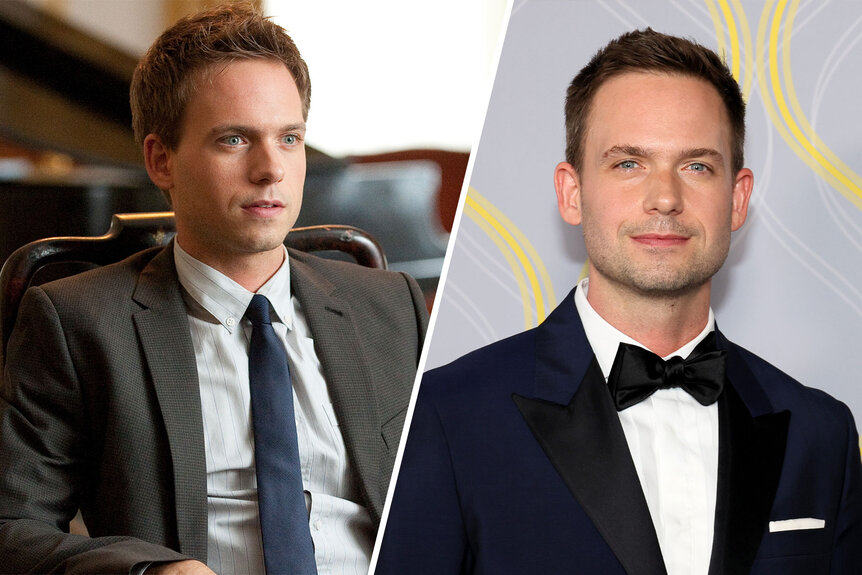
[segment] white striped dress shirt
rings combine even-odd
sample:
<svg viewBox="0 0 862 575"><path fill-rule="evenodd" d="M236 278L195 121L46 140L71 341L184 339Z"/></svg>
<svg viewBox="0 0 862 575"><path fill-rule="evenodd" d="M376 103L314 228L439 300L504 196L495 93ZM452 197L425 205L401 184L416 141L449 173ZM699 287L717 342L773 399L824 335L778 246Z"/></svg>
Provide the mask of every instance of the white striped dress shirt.
<svg viewBox="0 0 862 575"><path fill-rule="evenodd" d="M175 263L186 303L199 377L207 469L208 513L208 566L220 575L264 573L257 497L248 372L248 349L252 325L242 318L253 294L228 277L191 257L175 242ZM319 574L366 575L375 531L369 513L359 502L359 487L355 482L310 330L299 302L291 294L287 250L283 264L274 276L256 292L268 297L274 312L273 327L287 349L291 372L302 475L317 566Z"/></svg>
<svg viewBox="0 0 862 575"><path fill-rule="evenodd" d="M658 538L668 575L707 575L713 544L718 462L718 412L717 403L704 407L680 387L657 391L647 399L618 413ZM620 342L644 346L616 329L599 315L587 301L588 277L577 286L575 303L588 339L607 381ZM710 308L706 327L697 337L664 359L674 356L687 357L693 350L714 328L714 315Z"/></svg>

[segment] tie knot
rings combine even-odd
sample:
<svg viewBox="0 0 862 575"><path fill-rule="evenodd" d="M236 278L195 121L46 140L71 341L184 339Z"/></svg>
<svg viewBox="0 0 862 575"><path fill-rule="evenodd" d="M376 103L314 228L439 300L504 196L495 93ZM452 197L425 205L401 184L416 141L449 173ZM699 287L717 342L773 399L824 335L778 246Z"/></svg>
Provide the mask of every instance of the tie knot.
<svg viewBox="0 0 862 575"><path fill-rule="evenodd" d="M271 324L270 315L270 303L266 297L259 294L255 294L252 299L244 315L250 320L253 326L257 326L263 324Z"/></svg>
<svg viewBox="0 0 862 575"><path fill-rule="evenodd" d="M682 387L686 379L686 369L685 360L679 356L673 356L664 362L664 370L662 374L662 388Z"/></svg>

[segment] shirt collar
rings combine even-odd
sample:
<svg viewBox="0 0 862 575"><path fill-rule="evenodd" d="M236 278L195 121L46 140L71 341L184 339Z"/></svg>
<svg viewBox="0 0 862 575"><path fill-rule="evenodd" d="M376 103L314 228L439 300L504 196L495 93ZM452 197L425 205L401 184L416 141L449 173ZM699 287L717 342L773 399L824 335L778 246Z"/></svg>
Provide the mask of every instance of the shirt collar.
<svg viewBox="0 0 862 575"><path fill-rule="evenodd" d="M608 378L620 343L634 344L646 348L645 346L615 328L597 313L592 307L587 298L589 286L589 278L584 278L578 285L574 297L576 306L588 340L591 346L605 378ZM675 356L686 358L697 345L701 341L713 330L715 324L713 311L710 307L707 324L704 329L693 339L674 352L668 355L664 359Z"/></svg>
<svg viewBox="0 0 862 575"><path fill-rule="evenodd" d="M227 276L191 256L175 240L174 245L174 256L179 282L191 298L216 321L231 333L239 325L254 294ZM284 248L284 260L276 273L256 292L267 297L277 320L285 324L289 330L293 328L293 311L290 288L290 269L287 250Z"/></svg>

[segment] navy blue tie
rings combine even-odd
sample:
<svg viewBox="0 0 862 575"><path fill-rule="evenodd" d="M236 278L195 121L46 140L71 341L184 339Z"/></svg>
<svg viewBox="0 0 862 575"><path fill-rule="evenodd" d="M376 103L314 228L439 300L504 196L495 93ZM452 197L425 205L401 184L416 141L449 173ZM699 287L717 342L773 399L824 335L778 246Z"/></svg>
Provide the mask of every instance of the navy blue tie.
<svg viewBox="0 0 862 575"><path fill-rule="evenodd" d="M266 574L317 575L313 545L310 533L302 481L291 383L287 356L284 346L275 333L270 320L270 304L266 297L255 294L244 316L253 323L249 352L249 374L255 450L255 461L258 489L258 498Z"/></svg>

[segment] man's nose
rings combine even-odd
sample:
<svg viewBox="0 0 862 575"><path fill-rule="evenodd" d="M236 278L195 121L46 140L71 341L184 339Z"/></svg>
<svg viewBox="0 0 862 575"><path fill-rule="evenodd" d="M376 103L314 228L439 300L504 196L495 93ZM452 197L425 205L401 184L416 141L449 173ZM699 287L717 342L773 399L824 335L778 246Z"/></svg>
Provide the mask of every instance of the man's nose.
<svg viewBox="0 0 862 575"><path fill-rule="evenodd" d="M268 184L280 182L283 178L285 174L281 152L276 144L265 142L256 143L251 153L250 178L253 182L261 184Z"/></svg>
<svg viewBox="0 0 862 575"><path fill-rule="evenodd" d="M644 210L648 213L657 213L663 215L672 215L680 213L683 209L683 184L675 170L670 169L657 170L650 174L646 183L647 189L644 199Z"/></svg>

